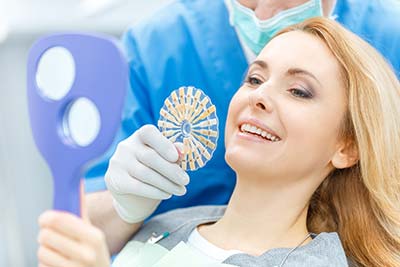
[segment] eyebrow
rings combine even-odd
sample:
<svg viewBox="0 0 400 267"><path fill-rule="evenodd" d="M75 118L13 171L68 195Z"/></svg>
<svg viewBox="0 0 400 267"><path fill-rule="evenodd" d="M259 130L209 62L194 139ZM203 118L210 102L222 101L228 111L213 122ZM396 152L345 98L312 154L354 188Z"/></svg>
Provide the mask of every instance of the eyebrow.
<svg viewBox="0 0 400 267"><path fill-rule="evenodd" d="M318 85L322 85L320 81L310 72L303 69L297 68L292 68L287 71L287 74L294 76L300 74L300 75L304 75L308 76L312 78L317 82L320 84Z"/></svg>
<svg viewBox="0 0 400 267"><path fill-rule="evenodd" d="M291 68L287 71L287 75L293 76L298 75L303 75L308 76L315 80L319 85L322 85L320 81L317 79L315 75L308 71L300 68ZM260 60L255 60L253 63L252 62L248 68L248 70L250 70L252 66L256 65L260 67L265 70L269 69L268 68L268 66L267 62Z"/></svg>
<svg viewBox="0 0 400 267"><path fill-rule="evenodd" d="M263 69L268 69L268 64L264 61L260 60L256 60L250 64L249 68L249 70L252 66L257 65Z"/></svg>

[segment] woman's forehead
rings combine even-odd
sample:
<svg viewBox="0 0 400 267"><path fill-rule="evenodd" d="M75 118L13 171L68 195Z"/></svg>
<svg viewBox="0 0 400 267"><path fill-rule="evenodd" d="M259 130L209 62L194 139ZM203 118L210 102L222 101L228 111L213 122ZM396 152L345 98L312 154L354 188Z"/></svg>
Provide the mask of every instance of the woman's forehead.
<svg viewBox="0 0 400 267"><path fill-rule="evenodd" d="M272 39L259 54L256 60L265 62L269 67L297 68L306 69L316 74L321 75L328 71L331 75L336 73L339 74L339 63L336 58L325 43L320 39L312 34L299 31L291 31L277 36Z"/></svg>

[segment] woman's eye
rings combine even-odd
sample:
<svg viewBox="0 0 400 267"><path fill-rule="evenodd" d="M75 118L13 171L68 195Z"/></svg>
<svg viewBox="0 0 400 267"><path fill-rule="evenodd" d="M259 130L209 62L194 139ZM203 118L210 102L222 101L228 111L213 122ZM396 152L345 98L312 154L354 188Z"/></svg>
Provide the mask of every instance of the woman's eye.
<svg viewBox="0 0 400 267"><path fill-rule="evenodd" d="M261 85L263 82L259 79L253 76L249 77L246 80L246 82L250 84L251 85Z"/></svg>
<svg viewBox="0 0 400 267"><path fill-rule="evenodd" d="M292 88L292 89L289 90L289 91L293 96L301 98L305 98L308 99L313 97L313 95L309 92L303 89Z"/></svg>

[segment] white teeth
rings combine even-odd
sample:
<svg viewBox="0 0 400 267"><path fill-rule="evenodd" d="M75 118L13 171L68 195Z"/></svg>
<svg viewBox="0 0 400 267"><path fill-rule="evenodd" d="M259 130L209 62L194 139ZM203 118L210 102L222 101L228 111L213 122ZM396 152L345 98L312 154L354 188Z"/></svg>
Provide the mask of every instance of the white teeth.
<svg viewBox="0 0 400 267"><path fill-rule="evenodd" d="M279 137L273 135L253 125L247 124L243 124L240 126L240 130L243 132L247 132L259 135L271 141L278 141L280 140Z"/></svg>

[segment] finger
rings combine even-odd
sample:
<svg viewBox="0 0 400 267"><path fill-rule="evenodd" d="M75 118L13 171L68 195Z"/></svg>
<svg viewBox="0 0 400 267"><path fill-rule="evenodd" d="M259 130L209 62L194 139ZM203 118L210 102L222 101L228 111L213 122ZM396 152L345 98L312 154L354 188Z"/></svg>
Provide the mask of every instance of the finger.
<svg viewBox="0 0 400 267"><path fill-rule="evenodd" d="M91 224L90 219L88 213L86 202L86 197L84 188L84 184L83 180L81 180L80 187L80 192L81 214L81 218L86 222L90 224Z"/></svg>
<svg viewBox="0 0 400 267"><path fill-rule="evenodd" d="M131 194L158 200L167 199L171 197L171 194L163 191L155 187L145 183L133 177L128 173L119 167L118 168L114 168L107 173L106 180L107 188L118 194ZM118 179L118 184L115 184L115 179Z"/></svg>
<svg viewBox="0 0 400 267"><path fill-rule="evenodd" d="M95 247L81 244L78 248L80 248L78 252L71 256L71 261L81 264L84 266L92 266L94 267L96 264L96 259L101 256L97 254L96 255Z"/></svg>
<svg viewBox="0 0 400 267"><path fill-rule="evenodd" d="M139 129L137 133L139 138L142 142L144 144L154 149L161 157L170 162L177 162L179 158L179 155L175 147L172 142L167 139L154 125L145 125Z"/></svg>
<svg viewBox="0 0 400 267"><path fill-rule="evenodd" d="M55 251L51 250L52 249L42 246L40 246L37 253L38 260L40 265L48 266L61 267L68 267L73 266L79 267L83 266L81 264L72 262L71 260L64 257Z"/></svg>
<svg viewBox="0 0 400 267"><path fill-rule="evenodd" d="M60 234L65 236L69 238L81 241L90 241L95 233L98 229L85 222L78 217L72 214L66 212L54 211L50 210L43 213L39 218L39 223L40 227L45 228L49 228L60 233Z"/></svg>
<svg viewBox="0 0 400 267"><path fill-rule="evenodd" d="M184 186L176 184L167 178L161 175L157 172L150 168L138 162L139 163L128 167L128 171L131 176L145 183L161 190L169 194L172 194L180 196L185 194L186 190Z"/></svg>
<svg viewBox="0 0 400 267"><path fill-rule="evenodd" d="M178 164L169 162L160 157L154 150L149 147L143 147L141 150L136 152L136 156L138 161L144 165L152 169L173 182L179 185L184 185L188 184L189 180L189 176L186 172L182 170Z"/></svg>
<svg viewBox="0 0 400 267"><path fill-rule="evenodd" d="M182 160L185 154L184 145L183 143L179 142L175 143L174 144L178 152L179 158L177 162L178 163Z"/></svg>
<svg viewBox="0 0 400 267"><path fill-rule="evenodd" d="M42 228L39 234L38 238L38 242L40 245L50 249L56 252L61 255L65 258L73 258L73 256L80 253L80 245L78 241L74 239L71 239L55 231L50 228Z"/></svg>

